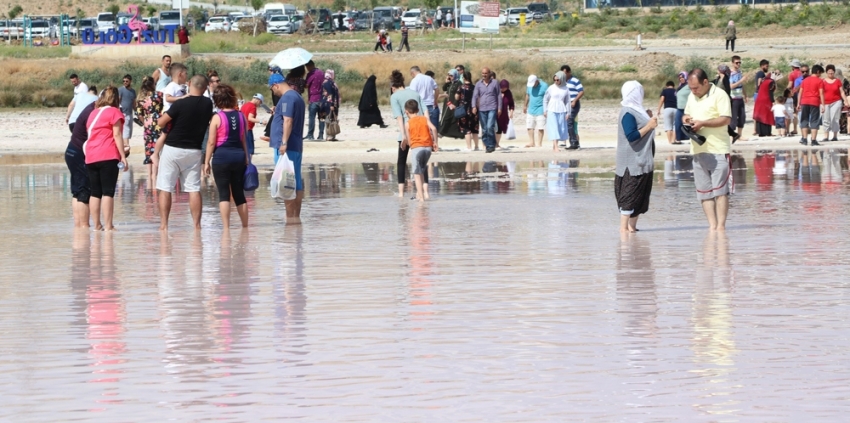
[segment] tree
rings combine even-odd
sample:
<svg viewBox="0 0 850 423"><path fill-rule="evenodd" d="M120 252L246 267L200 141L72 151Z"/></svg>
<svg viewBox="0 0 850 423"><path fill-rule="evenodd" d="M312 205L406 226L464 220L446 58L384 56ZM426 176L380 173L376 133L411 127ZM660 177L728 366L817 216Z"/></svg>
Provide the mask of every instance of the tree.
<svg viewBox="0 0 850 423"><path fill-rule="evenodd" d="M155 6L151 5L150 4L147 8L147 12L149 16L150 17L154 17L157 11L157 9Z"/></svg>
<svg viewBox="0 0 850 423"><path fill-rule="evenodd" d="M111 4L106 10L114 16L118 14L120 10L120 7L116 4Z"/></svg>
<svg viewBox="0 0 850 423"><path fill-rule="evenodd" d="M8 16L10 20L13 20L20 15L23 11L22 7L20 5L16 5L8 12Z"/></svg>
<svg viewBox="0 0 850 423"><path fill-rule="evenodd" d="M255 12L255 15L262 8L264 4L264 0L251 0L251 5ZM254 16L253 19L254 22L253 35L255 38L257 35L257 29L259 22L258 16Z"/></svg>
<svg viewBox="0 0 850 423"><path fill-rule="evenodd" d="M346 6L346 0L334 0L332 6L332 12L340 11L341 10L345 10Z"/></svg>
<svg viewBox="0 0 850 423"><path fill-rule="evenodd" d="M424 0L424 3L428 10L434 10L440 6L442 2L442 0Z"/></svg>

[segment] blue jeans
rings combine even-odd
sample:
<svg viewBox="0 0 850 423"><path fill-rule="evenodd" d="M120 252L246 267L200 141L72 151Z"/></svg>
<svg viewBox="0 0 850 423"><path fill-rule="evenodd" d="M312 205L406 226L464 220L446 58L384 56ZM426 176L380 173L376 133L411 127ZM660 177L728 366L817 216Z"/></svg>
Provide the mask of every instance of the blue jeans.
<svg viewBox="0 0 850 423"><path fill-rule="evenodd" d="M575 120L581 108L580 101L577 101L575 107L571 108L571 113L568 119L568 128L569 140L571 145L578 145L579 143L576 124L575 125Z"/></svg>
<svg viewBox="0 0 850 423"><path fill-rule="evenodd" d="M436 106L425 106L427 107L429 119L432 124L437 128L439 128L439 121L440 117L439 108Z"/></svg>
<svg viewBox="0 0 850 423"><path fill-rule="evenodd" d="M307 139L314 139L313 135L314 135L316 119L318 113L321 107L320 102L313 102L309 104L309 119ZM324 121L319 120L319 131L318 138L314 138L320 140L324 138Z"/></svg>
<svg viewBox="0 0 850 423"><path fill-rule="evenodd" d="M495 148L496 144L495 137L495 131L497 114L497 110L491 110L489 111L479 111L479 122L483 131L482 141L486 148Z"/></svg>

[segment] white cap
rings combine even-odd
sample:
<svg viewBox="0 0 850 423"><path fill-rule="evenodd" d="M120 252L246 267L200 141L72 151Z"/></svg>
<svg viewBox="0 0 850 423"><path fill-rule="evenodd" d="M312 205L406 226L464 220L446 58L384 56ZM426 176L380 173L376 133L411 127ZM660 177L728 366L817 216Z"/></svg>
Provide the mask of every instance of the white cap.
<svg viewBox="0 0 850 423"><path fill-rule="evenodd" d="M538 77L535 75L531 75L528 77L527 86L530 88L535 86L535 85L538 81Z"/></svg>
<svg viewBox="0 0 850 423"><path fill-rule="evenodd" d="M264 96L262 94L258 93L253 96L254 99L258 99L262 102L260 103L264 103Z"/></svg>

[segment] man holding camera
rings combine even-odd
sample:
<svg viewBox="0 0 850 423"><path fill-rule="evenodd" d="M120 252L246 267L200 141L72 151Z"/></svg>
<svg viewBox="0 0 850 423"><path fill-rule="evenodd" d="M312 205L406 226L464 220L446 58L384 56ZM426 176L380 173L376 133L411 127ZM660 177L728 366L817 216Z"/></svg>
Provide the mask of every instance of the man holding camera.
<svg viewBox="0 0 850 423"><path fill-rule="evenodd" d="M701 202L711 230L724 230L729 206L728 196L731 192L732 183L730 161L731 143L727 128L731 120L731 105L729 96L709 82L707 73L702 69L696 68L689 73L687 83L691 90L685 110L683 119L684 125L683 130L691 139L691 152L694 158L693 164L694 178L698 198Z"/></svg>

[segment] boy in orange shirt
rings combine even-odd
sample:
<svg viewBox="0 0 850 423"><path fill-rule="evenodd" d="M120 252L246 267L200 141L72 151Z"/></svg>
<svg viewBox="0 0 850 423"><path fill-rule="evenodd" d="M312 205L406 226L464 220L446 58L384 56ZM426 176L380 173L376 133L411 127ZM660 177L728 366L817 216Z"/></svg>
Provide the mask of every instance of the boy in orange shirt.
<svg viewBox="0 0 850 423"><path fill-rule="evenodd" d="M412 155L414 180L417 192L416 199L421 202L430 198L428 192L428 186L424 182L424 177L432 151L437 152L437 129L426 116L418 115L419 108L416 100L410 100L405 103L405 112L408 116L408 120L405 124L406 137L401 146L402 149L410 148Z"/></svg>

